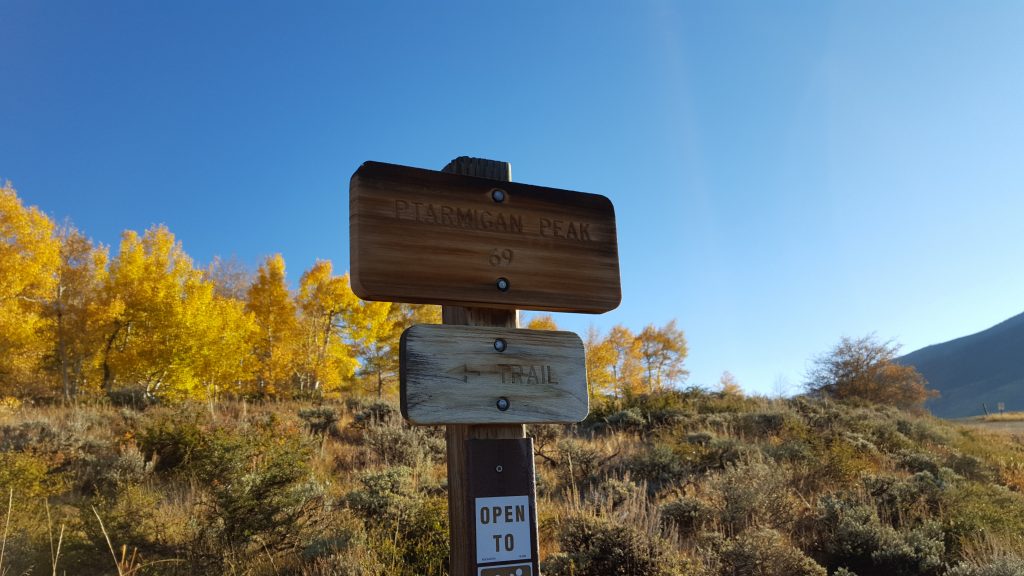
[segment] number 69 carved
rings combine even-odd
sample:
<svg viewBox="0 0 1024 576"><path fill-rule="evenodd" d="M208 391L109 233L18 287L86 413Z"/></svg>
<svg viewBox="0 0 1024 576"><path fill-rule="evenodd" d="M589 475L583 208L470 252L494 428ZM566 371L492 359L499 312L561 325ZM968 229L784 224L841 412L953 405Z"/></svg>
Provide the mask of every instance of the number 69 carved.
<svg viewBox="0 0 1024 576"><path fill-rule="evenodd" d="M505 248L507 249L493 249L490 254L489 259L489 263L493 266L506 266L512 263L514 253L511 249Z"/></svg>

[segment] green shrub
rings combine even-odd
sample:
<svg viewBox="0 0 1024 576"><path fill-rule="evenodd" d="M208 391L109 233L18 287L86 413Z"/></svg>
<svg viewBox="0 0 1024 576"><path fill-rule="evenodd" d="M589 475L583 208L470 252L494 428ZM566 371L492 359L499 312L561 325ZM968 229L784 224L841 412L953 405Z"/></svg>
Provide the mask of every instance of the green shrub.
<svg viewBox="0 0 1024 576"><path fill-rule="evenodd" d="M608 429L616 431L635 433L643 431L648 424L647 420L638 408L634 407L618 411L608 416L605 420Z"/></svg>
<svg viewBox="0 0 1024 576"><path fill-rule="evenodd" d="M665 525L674 528L682 537L688 537L697 533L712 518L713 510L706 502L697 498L689 497L682 497L661 506L660 510L662 521Z"/></svg>
<svg viewBox="0 0 1024 576"><path fill-rule="evenodd" d="M352 425L357 428L372 426L384 426L400 423L400 412L395 406L389 403L381 401L377 401L367 404L357 403L352 407L355 413L354 420Z"/></svg>
<svg viewBox="0 0 1024 576"><path fill-rule="evenodd" d="M933 476L938 476L940 466L936 458L930 454L910 451L902 451L897 455L898 461L900 466L912 473L927 472Z"/></svg>
<svg viewBox="0 0 1024 576"><path fill-rule="evenodd" d="M395 467L380 472L368 473L360 478L361 489L350 492L346 497L347 504L364 522L378 556L386 565L395 566L399 573L405 575L444 575L448 551L447 502L441 498L424 496L416 491L411 468Z"/></svg>
<svg viewBox="0 0 1024 576"><path fill-rule="evenodd" d="M605 518L576 514L560 520L557 526L557 539L562 553L550 555L542 566L542 573L552 576L667 576L676 574L677 561L673 554L671 545L660 536L643 531L634 526Z"/></svg>
<svg viewBox="0 0 1024 576"><path fill-rule="evenodd" d="M625 463L625 471L633 478L646 482L649 490L653 493L664 487L680 482L689 473L689 467L684 459L669 446L662 444L657 444L644 451L628 459Z"/></svg>
<svg viewBox="0 0 1024 576"><path fill-rule="evenodd" d="M944 515L944 521L952 543L963 541L978 541L990 537L1014 540L1024 534L1024 495L998 485L964 481L950 487L943 495L942 504Z"/></svg>
<svg viewBox="0 0 1024 576"><path fill-rule="evenodd" d="M138 437L139 447L152 463L154 471L159 472L175 471L189 464L193 455L203 442L205 435L199 413L182 410L174 412L162 412L156 415L145 426Z"/></svg>
<svg viewBox="0 0 1024 576"><path fill-rule="evenodd" d="M890 527L881 525L873 506L863 503L832 496L824 496L820 504L822 513L817 525L823 532L820 545L830 566L843 566L851 568L855 571L869 573L873 570L872 554L878 547L881 540L894 537L895 530Z"/></svg>
<svg viewBox="0 0 1024 576"><path fill-rule="evenodd" d="M752 438L765 438L779 435L783 430L786 423L786 416L782 413L749 413L739 415L734 424L736 433L742 436Z"/></svg>
<svg viewBox="0 0 1024 576"><path fill-rule="evenodd" d="M564 486L572 485L578 489L597 482L600 476L601 468L606 459L604 453L593 443L569 437L560 440L556 445L556 461L558 462L557 471L560 483Z"/></svg>
<svg viewBox="0 0 1024 576"><path fill-rule="evenodd" d="M425 462L429 463L434 461L445 453L445 443L443 439L433 435L431 430L424 428L401 426L372 426L363 429L363 439L370 452L386 465L415 467Z"/></svg>
<svg viewBox="0 0 1024 576"><path fill-rule="evenodd" d="M319 513L323 507L323 495L320 487L312 481L309 465L311 449L298 435L285 433L281 430L249 430L246 434L217 429L205 438L193 456L193 465L197 478L209 491L212 523L210 529L225 549L237 554L245 554L252 545L276 551L292 550L302 545L301 528L315 529L320 518Z"/></svg>
<svg viewBox="0 0 1024 576"><path fill-rule="evenodd" d="M949 455L946 459L945 464L957 474L969 480L986 483L993 482L998 475L998 471L992 466L986 463L981 459L972 455L955 453Z"/></svg>
<svg viewBox="0 0 1024 576"><path fill-rule="evenodd" d="M907 532L898 533L899 538L884 538L880 540L878 548L872 552L872 562L886 574L911 576L935 574L943 565L943 558L945 550L944 535L939 525L934 523L926 523Z"/></svg>
<svg viewBox="0 0 1024 576"><path fill-rule="evenodd" d="M820 527L824 532L821 543L823 556L829 566L835 568L846 567L860 574L883 574L897 576L909 576L935 574L942 565L945 552L945 536L938 523L928 523L903 532L881 522L873 507L867 504L827 496L822 499L823 514L819 519Z"/></svg>
<svg viewBox="0 0 1024 576"><path fill-rule="evenodd" d="M992 559L982 563L963 561L955 565L947 572L945 576L1024 576L1024 558L1016 555L1000 555Z"/></svg>
<svg viewBox="0 0 1024 576"><path fill-rule="evenodd" d="M904 479L885 476L865 476L863 480L865 488L875 504L881 519L896 527L918 524L939 514L944 492L951 480L949 469L943 469L937 477L926 471L917 473Z"/></svg>
<svg viewBox="0 0 1024 576"><path fill-rule="evenodd" d="M337 437L340 433L337 425L339 418L336 409L326 406L317 406L300 410L298 413L299 418L304 421L310 433L319 436L332 436Z"/></svg>
<svg viewBox="0 0 1024 576"><path fill-rule="evenodd" d="M646 492L643 487L628 479L607 478L592 486L587 494L587 499L599 508L615 509L633 500L646 498Z"/></svg>
<svg viewBox="0 0 1024 576"><path fill-rule="evenodd" d="M791 543L781 533L769 528L758 528L745 531L725 543L720 553L722 567L721 574L731 576L827 576L826 569L818 564Z"/></svg>
<svg viewBox="0 0 1024 576"><path fill-rule="evenodd" d="M0 452L0 492L5 510L10 490L14 490L16 500L34 499L59 493L60 489L59 477L50 476L48 462L41 457L26 453L12 452Z"/></svg>
<svg viewBox="0 0 1024 576"><path fill-rule="evenodd" d="M708 482L708 498L714 516L727 535L735 535L753 526L777 528L787 526L793 521L797 505L788 488L789 477L786 471L774 464L756 458L749 461L727 466L724 471L710 478Z"/></svg>

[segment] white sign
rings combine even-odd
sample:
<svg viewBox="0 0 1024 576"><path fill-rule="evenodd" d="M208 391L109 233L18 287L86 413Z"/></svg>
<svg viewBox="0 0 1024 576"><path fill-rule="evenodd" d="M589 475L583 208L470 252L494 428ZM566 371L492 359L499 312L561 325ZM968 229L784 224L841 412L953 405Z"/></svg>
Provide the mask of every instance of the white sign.
<svg viewBox="0 0 1024 576"><path fill-rule="evenodd" d="M477 563L525 560L531 560L532 543L531 538L529 496L508 496L508 497L475 498L476 539Z"/></svg>

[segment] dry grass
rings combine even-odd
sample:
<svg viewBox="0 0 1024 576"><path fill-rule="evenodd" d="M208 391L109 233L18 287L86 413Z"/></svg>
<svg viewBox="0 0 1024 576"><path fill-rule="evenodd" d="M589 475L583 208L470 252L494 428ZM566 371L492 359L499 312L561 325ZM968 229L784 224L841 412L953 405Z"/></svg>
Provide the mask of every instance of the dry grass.
<svg viewBox="0 0 1024 576"><path fill-rule="evenodd" d="M1024 412L1021 412L1006 412L995 414L991 414L981 417L981 420L988 422L1024 422Z"/></svg>

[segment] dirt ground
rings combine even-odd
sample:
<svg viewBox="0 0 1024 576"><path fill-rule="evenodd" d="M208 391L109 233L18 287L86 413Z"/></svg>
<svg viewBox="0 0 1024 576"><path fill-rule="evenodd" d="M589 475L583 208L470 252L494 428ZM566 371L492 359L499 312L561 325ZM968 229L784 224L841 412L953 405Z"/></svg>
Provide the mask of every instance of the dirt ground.
<svg viewBox="0 0 1024 576"><path fill-rule="evenodd" d="M1024 441L1024 419L1016 420L992 421L986 421L983 416L951 420L953 422L992 432L998 432L1020 436L1022 441Z"/></svg>

